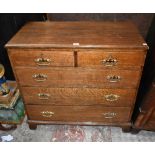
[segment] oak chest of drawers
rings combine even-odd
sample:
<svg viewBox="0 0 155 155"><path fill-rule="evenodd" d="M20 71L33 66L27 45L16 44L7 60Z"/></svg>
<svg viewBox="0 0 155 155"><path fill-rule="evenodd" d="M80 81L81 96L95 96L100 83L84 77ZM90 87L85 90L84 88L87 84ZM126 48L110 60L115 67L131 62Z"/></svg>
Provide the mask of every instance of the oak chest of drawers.
<svg viewBox="0 0 155 155"><path fill-rule="evenodd" d="M36 127L37 124L69 124L102 125L110 125L121 126L125 131L131 126L131 117L138 88L145 59L147 48L147 46L135 27L131 22L30 22L23 27L6 45L11 63L23 97L28 117L28 122L31 129Z"/></svg>

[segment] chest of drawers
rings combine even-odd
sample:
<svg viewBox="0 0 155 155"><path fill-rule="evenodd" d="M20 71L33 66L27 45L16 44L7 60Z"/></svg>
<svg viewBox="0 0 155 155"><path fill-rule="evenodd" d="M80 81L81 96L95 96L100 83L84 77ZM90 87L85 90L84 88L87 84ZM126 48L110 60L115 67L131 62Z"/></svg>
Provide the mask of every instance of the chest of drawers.
<svg viewBox="0 0 155 155"><path fill-rule="evenodd" d="M6 46L18 85L25 103L29 126L31 129L36 128L37 124L63 124L110 125L121 126L125 130L129 129L131 122L131 117L143 67L147 49L147 46L135 27L131 22L30 22L23 27L7 44Z"/></svg>

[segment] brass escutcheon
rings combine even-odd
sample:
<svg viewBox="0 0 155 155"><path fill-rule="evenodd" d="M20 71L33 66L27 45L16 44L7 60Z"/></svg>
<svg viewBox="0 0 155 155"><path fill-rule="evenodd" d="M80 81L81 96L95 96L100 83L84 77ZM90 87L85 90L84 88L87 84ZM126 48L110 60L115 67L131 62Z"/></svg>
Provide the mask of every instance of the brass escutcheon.
<svg viewBox="0 0 155 155"><path fill-rule="evenodd" d="M38 94L37 94L40 100L45 100L49 99L50 94L44 93L40 93Z"/></svg>
<svg viewBox="0 0 155 155"><path fill-rule="evenodd" d="M117 59L116 59L111 56L108 57L108 58L101 60L102 64L108 67L111 67L116 65L117 63Z"/></svg>
<svg viewBox="0 0 155 155"><path fill-rule="evenodd" d="M38 58L33 61L35 61L37 65L42 66L46 66L50 65L51 61L51 59L47 58Z"/></svg>
<svg viewBox="0 0 155 155"><path fill-rule="evenodd" d="M104 118L109 119L113 118L118 114L114 112L105 112L107 113L103 113L104 117Z"/></svg>
<svg viewBox="0 0 155 155"><path fill-rule="evenodd" d="M112 76L108 75L107 78L108 81L111 82L118 82L122 79L120 78L122 77L114 75Z"/></svg>
<svg viewBox="0 0 155 155"><path fill-rule="evenodd" d="M33 77L35 81L40 82L46 81L47 79L47 75L43 74L35 74L31 77Z"/></svg>
<svg viewBox="0 0 155 155"><path fill-rule="evenodd" d="M115 94L109 94L104 96L106 100L107 101L108 101L112 102L117 101L120 96Z"/></svg>
<svg viewBox="0 0 155 155"><path fill-rule="evenodd" d="M50 111L42 111L41 113L43 117L52 117L54 114L54 112Z"/></svg>

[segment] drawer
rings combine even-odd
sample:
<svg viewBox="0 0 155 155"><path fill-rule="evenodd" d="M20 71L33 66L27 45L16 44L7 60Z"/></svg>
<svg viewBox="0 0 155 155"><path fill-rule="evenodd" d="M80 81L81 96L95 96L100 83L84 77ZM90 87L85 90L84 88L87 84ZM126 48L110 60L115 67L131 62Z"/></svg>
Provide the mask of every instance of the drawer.
<svg viewBox="0 0 155 155"><path fill-rule="evenodd" d="M130 52L125 51L119 52L120 51L111 52L105 51L104 53L104 50L88 50L90 51L79 50L78 53L78 66L85 67L128 67L133 66L131 67L143 66L145 57L145 53L139 52L141 51L133 52L134 51Z"/></svg>
<svg viewBox="0 0 155 155"><path fill-rule="evenodd" d="M26 104L38 104L45 105L49 104L54 105L95 105L114 106L121 106L125 107L130 106L135 103L134 102L136 91L135 89L107 89L87 88L56 88L28 87L22 87L22 93L24 97Z"/></svg>
<svg viewBox="0 0 155 155"><path fill-rule="evenodd" d="M28 67L27 66L31 67L32 66L66 66L74 66L74 52L73 54L72 50L18 50L14 51L8 51L10 52L9 54L11 61L15 67L19 66L18 67L24 66Z"/></svg>
<svg viewBox="0 0 155 155"><path fill-rule="evenodd" d="M103 122L108 123L113 122L128 122L130 119L130 108L123 108L125 107L117 108L111 108L100 106L50 106L32 105L26 105L27 110L28 114L30 120L55 121L62 121L67 122L71 121L76 122Z"/></svg>
<svg viewBox="0 0 155 155"><path fill-rule="evenodd" d="M112 70L109 69L105 70L101 69L97 69L71 68L39 68L41 69L35 68L16 68L16 74L20 84L23 86L41 86L62 87L102 87L113 88L117 87L122 88L133 88L137 87L138 82L140 77L140 71L124 70L118 70L114 69Z"/></svg>

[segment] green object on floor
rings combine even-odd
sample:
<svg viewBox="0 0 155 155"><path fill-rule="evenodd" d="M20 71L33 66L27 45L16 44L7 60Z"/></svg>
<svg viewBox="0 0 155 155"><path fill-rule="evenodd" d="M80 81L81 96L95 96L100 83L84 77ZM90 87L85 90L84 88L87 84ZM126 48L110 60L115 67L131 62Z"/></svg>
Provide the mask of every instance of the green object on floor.
<svg viewBox="0 0 155 155"><path fill-rule="evenodd" d="M13 108L14 109L9 109L1 108L0 111L0 123L9 124L9 123L12 124L20 124L23 119L25 115L24 105L22 100L20 97L17 101L17 102Z"/></svg>

